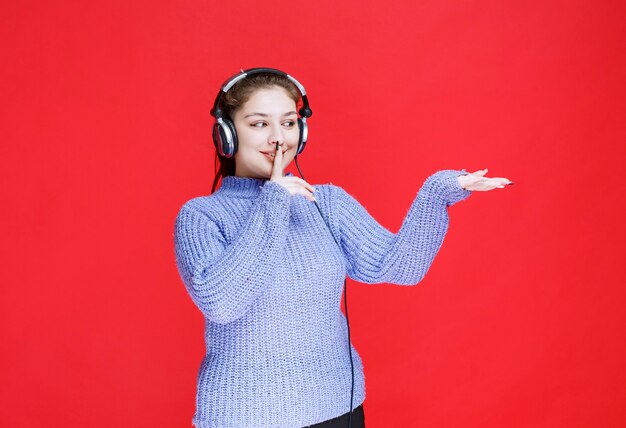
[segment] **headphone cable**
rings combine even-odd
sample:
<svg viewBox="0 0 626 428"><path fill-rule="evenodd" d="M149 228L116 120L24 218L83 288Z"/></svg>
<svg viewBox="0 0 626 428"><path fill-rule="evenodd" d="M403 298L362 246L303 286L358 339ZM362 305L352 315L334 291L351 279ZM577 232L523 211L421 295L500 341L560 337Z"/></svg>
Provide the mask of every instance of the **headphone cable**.
<svg viewBox="0 0 626 428"><path fill-rule="evenodd" d="M344 276L344 306L346 318L347 331L348 337L348 346L350 358L351 366L351 372L352 378L351 385L350 408L349 416L348 421L348 427L352 428L351 421L353 406L354 382L354 368L352 355L351 348L350 331L348 315L347 298L347 281ZM330 227L323 215L317 201L314 201L317 209L319 212L331 235L339 247L341 250L341 248ZM302 179L306 181L300 169L298 162L298 154L294 158L297 169Z"/></svg>

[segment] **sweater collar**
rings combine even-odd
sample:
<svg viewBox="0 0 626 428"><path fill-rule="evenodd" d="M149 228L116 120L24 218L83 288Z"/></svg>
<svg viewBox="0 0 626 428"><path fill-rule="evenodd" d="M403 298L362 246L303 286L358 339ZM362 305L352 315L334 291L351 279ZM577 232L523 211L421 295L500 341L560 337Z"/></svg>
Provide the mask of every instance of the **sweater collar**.
<svg viewBox="0 0 626 428"><path fill-rule="evenodd" d="M218 192L224 195L247 198L256 197L261 192L262 186L269 180L265 178L242 177L236 176L227 176L222 178L221 184L216 193ZM293 176L292 172L287 172L284 176Z"/></svg>

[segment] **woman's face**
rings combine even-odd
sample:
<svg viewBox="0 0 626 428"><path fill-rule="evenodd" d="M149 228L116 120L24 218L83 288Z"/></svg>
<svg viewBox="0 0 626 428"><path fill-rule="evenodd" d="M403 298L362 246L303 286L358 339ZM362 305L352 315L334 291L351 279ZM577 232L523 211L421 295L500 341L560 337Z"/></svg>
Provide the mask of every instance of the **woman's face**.
<svg viewBox="0 0 626 428"><path fill-rule="evenodd" d="M238 138L238 148L235 157L236 170L235 175L241 177L270 178L273 166L273 157L275 150L275 142L278 142L283 152L282 167L283 172L295 156L299 135L297 120L296 104L284 88L275 86L271 88L258 89L241 108L236 111L233 118Z"/></svg>

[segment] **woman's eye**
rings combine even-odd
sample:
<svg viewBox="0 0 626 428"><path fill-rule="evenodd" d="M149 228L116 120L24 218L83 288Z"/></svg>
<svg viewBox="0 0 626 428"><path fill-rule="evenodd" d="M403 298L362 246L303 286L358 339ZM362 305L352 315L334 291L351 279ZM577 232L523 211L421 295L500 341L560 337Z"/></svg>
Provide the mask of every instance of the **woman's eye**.
<svg viewBox="0 0 626 428"><path fill-rule="evenodd" d="M262 128L267 126L267 123L263 122L258 122L251 124L251 126L259 128ZM290 128L296 125L294 121L287 121L282 124Z"/></svg>

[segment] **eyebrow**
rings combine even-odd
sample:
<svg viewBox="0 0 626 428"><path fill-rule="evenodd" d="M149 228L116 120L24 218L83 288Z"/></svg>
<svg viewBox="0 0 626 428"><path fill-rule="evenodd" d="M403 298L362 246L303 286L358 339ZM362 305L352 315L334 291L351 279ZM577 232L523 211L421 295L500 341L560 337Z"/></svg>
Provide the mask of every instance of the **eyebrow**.
<svg viewBox="0 0 626 428"><path fill-rule="evenodd" d="M254 112L246 115L243 117L246 118L252 116L258 116L265 117L269 117L270 115L263 113ZM283 117L289 116L298 113L295 111L291 111L284 114L283 113Z"/></svg>

